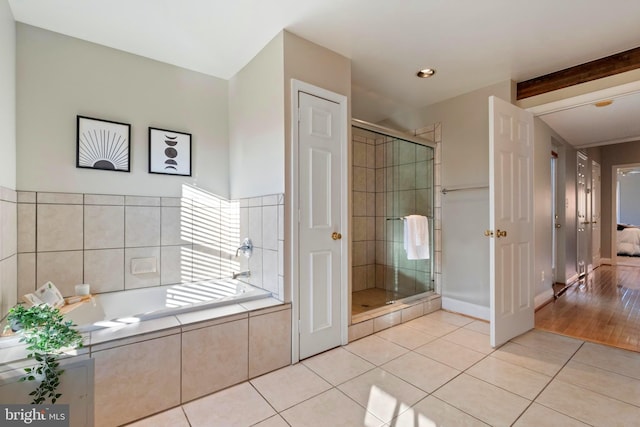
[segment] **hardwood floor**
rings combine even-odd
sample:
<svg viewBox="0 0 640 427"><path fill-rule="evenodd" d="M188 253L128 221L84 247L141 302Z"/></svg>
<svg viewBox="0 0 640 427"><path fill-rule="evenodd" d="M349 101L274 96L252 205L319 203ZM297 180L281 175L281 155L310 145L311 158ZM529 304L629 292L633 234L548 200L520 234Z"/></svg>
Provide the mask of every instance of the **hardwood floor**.
<svg viewBox="0 0 640 427"><path fill-rule="evenodd" d="M603 265L588 275L584 282L570 287L556 300L539 309L535 316L535 328L586 340L640 352L640 268L627 266L613 266Z"/></svg>

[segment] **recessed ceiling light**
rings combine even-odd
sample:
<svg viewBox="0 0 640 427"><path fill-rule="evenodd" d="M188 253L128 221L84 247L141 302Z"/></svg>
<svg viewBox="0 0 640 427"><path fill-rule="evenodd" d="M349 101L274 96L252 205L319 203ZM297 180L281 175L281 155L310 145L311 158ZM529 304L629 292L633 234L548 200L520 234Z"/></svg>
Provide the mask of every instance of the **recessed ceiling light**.
<svg viewBox="0 0 640 427"><path fill-rule="evenodd" d="M421 78L428 78L433 76L436 72L436 70L431 68L426 68L421 70L416 74L416 75Z"/></svg>
<svg viewBox="0 0 640 427"><path fill-rule="evenodd" d="M611 105L613 102L613 100L604 100L595 103L593 104L597 107L605 107Z"/></svg>

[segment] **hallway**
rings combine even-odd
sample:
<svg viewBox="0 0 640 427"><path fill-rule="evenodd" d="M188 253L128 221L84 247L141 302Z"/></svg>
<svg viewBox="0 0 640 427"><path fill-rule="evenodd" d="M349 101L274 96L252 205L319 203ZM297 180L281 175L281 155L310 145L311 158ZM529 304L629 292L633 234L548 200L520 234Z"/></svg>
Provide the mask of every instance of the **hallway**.
<svg viewBox="0 0 640 427"><path fill-rule="evenodd" d="M640 352L640 267L602 265L589 274L583 283L573 285L559 298L538 310L535 316L535 328L585 340Z"/></svg>

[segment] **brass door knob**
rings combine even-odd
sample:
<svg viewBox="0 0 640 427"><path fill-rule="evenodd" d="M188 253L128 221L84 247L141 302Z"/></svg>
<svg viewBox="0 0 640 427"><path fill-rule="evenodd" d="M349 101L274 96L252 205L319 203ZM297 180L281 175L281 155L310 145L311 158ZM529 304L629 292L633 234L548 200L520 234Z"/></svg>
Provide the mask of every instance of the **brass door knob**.
<svg viewBox="0 0 640 427"><path fill-rule="evenodd" d="M488 237L492 237L494 236L494 232L491 230L485 230L484 235L484 236Z"/></svg>
<svg viewBox="0 0 640 427"><path fill-rule="evenodd" d="M496 235L497 238L504 237L508 236L507 235L507 231L505 231L497 230Z"/></svg>
<svg viewBox="0 0 640 427"><path fill-rule="evenodd" d="M333 232L331 236L333 240L340 240L342 237L341 233L335 232Z"/></svg>

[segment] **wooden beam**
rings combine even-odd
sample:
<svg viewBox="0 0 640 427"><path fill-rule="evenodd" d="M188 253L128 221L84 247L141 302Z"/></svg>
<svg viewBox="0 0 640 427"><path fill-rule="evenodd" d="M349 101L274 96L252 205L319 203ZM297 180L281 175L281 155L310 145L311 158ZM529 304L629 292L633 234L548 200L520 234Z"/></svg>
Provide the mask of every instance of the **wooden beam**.
<svg viewBox="0 0 640 427"><path fill-rule="evenodd" d="M517 98L518 100L541 94L613 75L640 68L640 47L629 50L572 67L528 80L517 83Z"/></svg>

